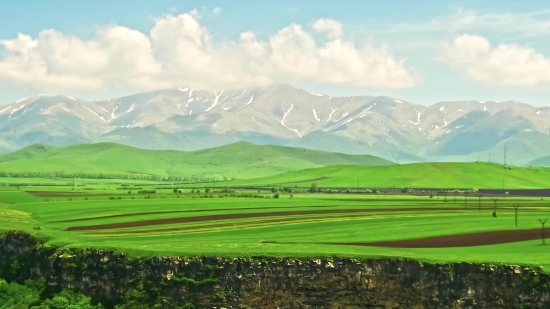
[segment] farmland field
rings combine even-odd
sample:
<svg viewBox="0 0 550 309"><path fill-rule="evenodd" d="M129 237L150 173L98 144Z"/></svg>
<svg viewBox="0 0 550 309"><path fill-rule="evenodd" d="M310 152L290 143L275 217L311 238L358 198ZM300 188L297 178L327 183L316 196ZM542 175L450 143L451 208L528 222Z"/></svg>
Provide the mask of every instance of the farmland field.
<svg viewBox="0 0 550 309"><path fill-rule="evenodd" d="M6 230L15 229L28 231L48 238L50 242L65 245L115 249L137 255L169 255L186 256L207 255L232 257L241 256L300 257L342 256L349 257L408 257L426 261L464 261L527 264L550 266L550 248L541 245L541 226L538 219L549 217L550 202L540 198L505 197L497 200L497 218L491 215L495 205L491 198L464 197L446 200L436 197L405 195L296 193L292 196L281 192L279 198L273 198L273 193L245 190L234 193L189 193L194 189L186 188L182 194L175 194L170 188L159 189L153 194L140 194L135 190L117 190L116 185L109 186L94 184L82 188L62 187L0 187L0 229ZM520 205L516 228L513 205Z"/></svg>

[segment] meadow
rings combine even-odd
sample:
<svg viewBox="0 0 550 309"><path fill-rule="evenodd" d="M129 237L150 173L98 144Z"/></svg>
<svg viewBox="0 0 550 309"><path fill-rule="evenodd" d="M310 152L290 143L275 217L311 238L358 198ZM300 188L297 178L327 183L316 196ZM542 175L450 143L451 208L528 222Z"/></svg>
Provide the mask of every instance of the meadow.
<svg viewBox="0 0 550 309"><path fill-rule="evenodd" d="M182 186L156 185L90 183L74 187L70 186L0 186L0 230L23 230L48 238L51 243L75 247L92 247L117 250L140 256L167 255L183 256L266 257L352 257L357 258L380 257L407 257L429 262L446 262L459 261L525 264L550 266L550 246L541 245L541 226L538 220L549 217L550 199L507 196L498 198L496 218L492 216L494 204L490 196L452 199L445 200L441 197L417 196L413 194L397 195L372 194L277 192L277 199L267 186L265 190L247 189L225 192L205 192L205 186L196 194L197 188L187 187L179 194L172 189ZM513 206L520 205L516 228ZM156 193L138 193L137 186L143 190L156 190Z"/></svg>

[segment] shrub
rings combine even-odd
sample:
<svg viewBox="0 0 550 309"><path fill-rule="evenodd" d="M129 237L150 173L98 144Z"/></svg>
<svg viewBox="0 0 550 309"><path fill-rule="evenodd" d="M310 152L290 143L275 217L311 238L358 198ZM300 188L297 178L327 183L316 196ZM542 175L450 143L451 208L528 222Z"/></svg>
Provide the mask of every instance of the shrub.
<svg viewBox="0 0 550 309"><path fill-rule="evenodd" d="M131 194L132 192L133 191L128 191L128 194Z"/></svg>
<svg viewBox="0 0 550 309"><path fill-rule="evenodd" d="M273 198L279 198L279 193L275 193L273 196Z"/></svg>

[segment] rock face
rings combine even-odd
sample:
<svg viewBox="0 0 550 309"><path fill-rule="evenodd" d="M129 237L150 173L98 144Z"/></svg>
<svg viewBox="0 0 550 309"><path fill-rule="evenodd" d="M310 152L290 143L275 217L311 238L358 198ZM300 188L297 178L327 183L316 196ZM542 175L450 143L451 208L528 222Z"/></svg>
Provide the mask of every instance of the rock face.
<svg viewBox="0 0 550 309"><path fill-rule="evenodd" d="M169 299L180 304L192 304L197 308L416 308L550 308L550 276L539 269L516 266L499 266L464 263L446 264L428 264L406 259L373 259L361 261L342 258L310 260L282 259L277 260L167 257L135 258L117 252L92 249L61 248L49 245L31 235L19 232L9 232L0 237L0 275L6 279L21 282L27 279L45 278L50 289L75 288L109 306L117 303L130 291L146 293L148 297Z"/></svg>

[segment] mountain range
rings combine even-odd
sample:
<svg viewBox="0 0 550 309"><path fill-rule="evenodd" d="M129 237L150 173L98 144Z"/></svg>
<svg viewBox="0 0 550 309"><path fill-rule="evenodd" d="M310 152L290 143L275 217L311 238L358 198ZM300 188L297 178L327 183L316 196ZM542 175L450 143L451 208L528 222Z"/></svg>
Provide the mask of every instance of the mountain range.
<svg viewBox="0 0 550 309"><path fill-rule="evenodd" d="M351 154L367 154L402 162L443 161L488 161L521 165L550 154L550 107L536 107L516 101L500 102L459 101L443 102L428 106L420 105L401 99L384 96L347 96L333 97L321 94L315 94L284 84L274 84L269 86L232 90L206 91L183 87L147 92L113 99L89 100L63 95L43 95L22 99L0 108L0 152L10 152L36 143L57 146L65 146L82 143L114 142L147 149L197 150L219 146L241 141L257 144L280 145Z"/></svg>

